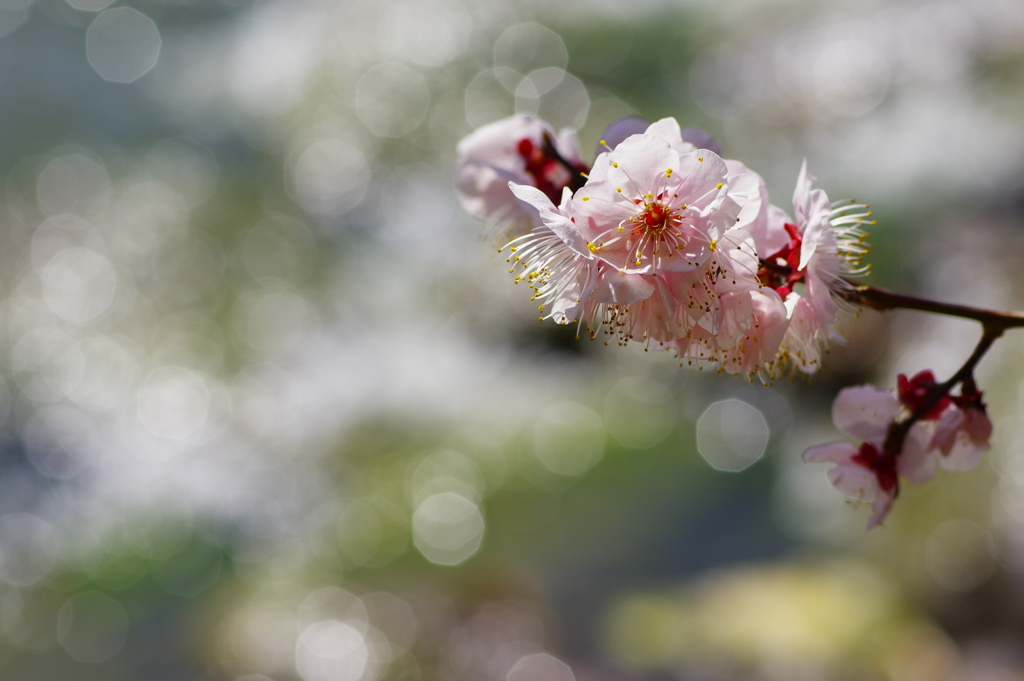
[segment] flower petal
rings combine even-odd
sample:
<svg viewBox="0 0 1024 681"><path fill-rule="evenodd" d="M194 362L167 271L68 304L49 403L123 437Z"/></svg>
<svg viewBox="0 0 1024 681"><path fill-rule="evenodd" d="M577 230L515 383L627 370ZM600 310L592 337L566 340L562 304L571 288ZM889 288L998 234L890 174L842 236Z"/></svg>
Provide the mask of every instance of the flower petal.
<svg viewBox="0 0 1024 681"><path fill-rule="evenodd" d="M890 392L881 390L870 385L845 388L837 396L832 409L833 420L837 428L857 439L869 441L879 444L885 439L889 427L900 411L900 404L898 398Z"/></svg>
<svg viewBox="0 0 1024 681"><path fill-rule="evenodd" d="M869 502L873 502L883 494L875 473L859 465L850 463L837 465L828 471L828 479L834 487L847 496Z"/></svg>
<svg viewBox="0 0 1024 681"><path fill-rule="evenodd" d="M646 299L654 293L655 287L653 277L644 275L624 273L609 267L601 267L591 296L598 302L609 304L626 304Z"/></svg>
<svg viewBox="0 0 1024 681"><path fill-rule="evenodd" d="M931 447L931 434L927 423L919 421L913 425L905 438L902 451L896 459L896 471L913 484L924 484L934 476L939 462L936 451Z"/></svg>
<svg viewBox="0 0 1024 681"><path fill-rule="evenodd" d="M858 451L858 447L850 443L843 441L837 441L808 448L803 454L803 461L810 463L815 463L830 462L844 464L849 464L852 458Z"/></svg>
<svg viewBox="0 0 1024 681"><path fill-rule="evenodd" d="M569 217L562 212L565 209L557 208L545 194L535 187L509 182L509 187L514 195L521 201L537 209L539 215L543 224L558 236L573 251L587 259L592 259L593 256L579 230ZM563 206L567 206L567 188L563 193Z"/></svg>
<svg viewBox="0 0 1024 681"><path fill-rule="evenodd" d="M895 499L895 494L888 492L881 491L873 503L873 512L868 521L866 527L869 530L881 524L887 516Z"/></svg>

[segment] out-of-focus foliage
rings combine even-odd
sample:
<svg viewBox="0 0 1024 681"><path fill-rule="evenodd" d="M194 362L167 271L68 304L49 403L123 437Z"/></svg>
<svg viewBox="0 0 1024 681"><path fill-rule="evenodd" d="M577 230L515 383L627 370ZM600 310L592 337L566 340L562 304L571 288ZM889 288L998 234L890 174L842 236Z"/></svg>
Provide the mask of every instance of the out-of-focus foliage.
<svg viewBox="0 0 1024 681"><path fill-rule="evenodd" d="M539 324L524 291L513 286L485 231L457 209L450 178L456 142L475 127L521 110L578 130L586 150L595 147L605 124L621 115L672 116L716 134L727 153L764 174L777 203L786 204L803 156L831 196L869 200L879 221L872 258L878 282L942 298L992 307L1021 307L1024 9L1012 0L851 3L750 0L720 2L246 1L7 0L0 3L0 266L0 677L15 678L372 681L391 679L999 679L1021 674L1019 600L1024 551L1020 340L1010 336L984 361L979 378L996 424L995 447L980 470L909 491L885 529L863 534L863 513L842 505L818 469L798 462L803 446L834 437L825 408L838 386L929 368L948 376L977 340L970 324L906 314L845 320L847 339L817 381L765 388L678 368L667 355L574 341L572 329Z"/></svg>

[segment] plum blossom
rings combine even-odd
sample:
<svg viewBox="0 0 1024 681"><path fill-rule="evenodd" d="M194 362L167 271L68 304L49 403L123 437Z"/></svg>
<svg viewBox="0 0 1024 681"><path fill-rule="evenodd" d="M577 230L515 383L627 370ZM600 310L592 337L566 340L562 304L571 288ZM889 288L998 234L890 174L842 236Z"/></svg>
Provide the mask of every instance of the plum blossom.
<svg viewBox="0 0 1024 681"><path fill-rule="evenodd" d="M516 283L526 283L539 306L540 318L586 326L590 336L623 345L635 340L675 351L683 363L712 364L719 370L769 382L792 364L807 374L817 370L824 341L839 338L832 328L838 308L832 294L850 286L844 279L863 272L856 260L865 252L858 227L868 215L859 204L834 208L822 190L814 189L804 164L794 195L794 219L772 205L762 177L739 161L722 159L716 151L693 144L714 140L667 117L650 124L634 116L610 124L589 173L570 132L556 137L549 125L529 116L515 116L481 128L460 142L456 176L460 198L469 212L497 224L504 237Z"/></svg>
<svg viewBox="0 0 1024 681"><path fill-rule="evenodd" d="M757 291L738 291L721 295L722 320L717 334L703 326L697 326L685 337L671 343L679 357L689 363L713 363L725 372L747 376L750 380L759 375L765 384L776 378L782 368L776 364L777 350L789 324L785 308L778 294L768 288Z"/></svg>
<svg viewBox="0 0 1024 681"><path fill-rule="evenodd" d="M785 301L791 322L779 352L803 373L814 373L820 366L822 349L828 341L843 342L834 328L842 292L852 289L846 278L867 274L868 268L860 263L868 249L863 240L867 236L859 227L871 223L868 206L849 202L830 202L824 190L811 188L815 178L807 173L806 159L801 168L793 198L794 220L774 205L768 210L766 225L755 224L750 228L762 261L759 273L762 283L775 289ZM802 295L793 289L797 283L803 284Z"/></svg>
<svg viewBox="0 0 1024 681"><path fill-rule="evenodd" d="M720 157L708 150L681 151L658 133L631 135L602 157L603 163L596 163L589 180L573 198L573 212L581 231L593 250L601 259L624 272L655 275L661 272L694 270L705 264L725 231L734 225L740 206L728 196L725 186L727 168Z"/></svg>
<svg viewBox="0 0 1024 681"><path fill-rule="evenodd" d="M904 406L916 417L930 425L933 433L930 447L940 452L939 463L946 470L964 471L973 469L980 460L981 452L989 448L989 441L992 431L992 424L987 415L982 395L971 376L961 383L960 396L950 396L935 380L933 372L924 370L908 379L903 373L898 376L898 395Z"/></svg>
<svg viewBox="0 0 1024 681"><path fill-rule="evenodd" d="M890 431L897 427L903 407L897 396L869 385L844 388L833 403L832 416L837 429L862 443L839 441L808 448L802 456L807 463L830 462L836 465L828 471L829 482L848 497L873 504L873 511L867 524L868 530L882 523L899 491L899 477L915 484L924 484L934 475L938 462L930 446L931 434L921 421L914 423L906 433L899 451L891 451Z"/></svg>
<svg viewBox="0 0 1024 681"><path fill-rule="evenodd" d="M721 326L748 329L754 321L753 305L721 305L722 295L758 290L756 253L744 226L760 217L768 203L760 178L747 170L735 192L727 163L712 151L697 148L685 140L675 119L663 119L648 126L642 134L629 135L597 158L587 183L574 195L571 211L589 248L599 261L599 277L590 302L585 306L587 323L594 337L601 332L614 335L621 345L630 340L654 340L680 351L679 345L702 323L698 336L717 336ZM746 316L730 325L730 321L743 312ZM758 201L746 201L753 192Z"/></svg>
<svg viewBox="0 0 1024 681"><path fill-rule="evenodd" d="M939 462L944 469L956 471L965 471L973 469L980 461L981 453L989 448L989 442L993 429L993 425L986 412L986 407L982 400L982 393L978 390L973 378L968 378L961 384L961 395L948 398L950 403L937 419L932 444L940 453Z"/></svg>
<svg viewBox="0 0 1024 681"><path fill-rule="evenodd" d="M573 131L567 129L558 135L547 123L527 115L516 115L481 127L459 142L457 149L458 159L455 172L455 181L458 197L466 211L490 224L498 233L498 238L503 242L527 232L539 224L539 217L530 204L519 201L509 190L509 182L535 187L554 203L560 200L563 188L574 189L582 184L582 175L588 168L580 160L579 146Z"/></svg>
<svg viewBox="0 0 1024 681"><path fill-rule="evenodd" d="M582 238L569 213L570 189L564 188L561 204L556 207L544 193L534 187L509 183L510 190L518 199L536 209L542 224L527 234L512 240L506 247L511 253L507 261L513 264L510 273L515 273L517 264L521 270L515 277L515 283L525 282L534 293L530 299L540 301L538 308L542 319L551 318L559 324L575 322L583 303L593 291L598 275L597 263Z"/></svg>

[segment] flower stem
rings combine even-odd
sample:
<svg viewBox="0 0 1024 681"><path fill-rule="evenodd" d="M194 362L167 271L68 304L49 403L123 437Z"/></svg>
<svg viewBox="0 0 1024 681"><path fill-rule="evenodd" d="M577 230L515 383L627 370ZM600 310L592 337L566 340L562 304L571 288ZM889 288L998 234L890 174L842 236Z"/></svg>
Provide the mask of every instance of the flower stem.
<svg viewBox="0 0 1024 681"><path fill-rule="evenodd" d="M954 375L944 382L933 387L927 399L906 419L891 426L883 446L884 451L894 457L899 455L902 450L905 438L913 424L922 418L944 397L958 384L973 376L974 368L996 340L1002 335L1004 328L996 324L985 324L982 336L971 355Z"/></svg>
<svg viewBox="0 0 1024 681"><path fill-rule="evenodd" d="M1024 313L999 311L941 302L894 292L874 286L860 285L855 282L849 282L852 288L840 294L847 301L856 305L861 305L881 311L900 309L906 309L953 316L978 321L985 327L987 333L991 330L999 329L999 333L1006 329L1024 327Z"/></svg>

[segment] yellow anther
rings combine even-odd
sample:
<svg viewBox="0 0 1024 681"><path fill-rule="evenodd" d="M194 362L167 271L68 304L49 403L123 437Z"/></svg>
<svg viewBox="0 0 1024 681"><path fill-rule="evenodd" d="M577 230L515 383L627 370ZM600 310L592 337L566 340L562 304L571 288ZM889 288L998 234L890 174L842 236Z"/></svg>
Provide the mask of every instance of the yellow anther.
<svg viewBox="0 0 1024 681"><path fill-rule="evenodd" d="M668 168L665 172L666 177L671 177L673 171L672 168Z"/></svg>
<svg viewBox="0 0 1024 681"><path fill-rule="evenodd" d="M611 163L612 167L616 168L620 165L616 162Z"/></svg>
<svg viewBox="0 0 1024 681"><path fill-rule="evenodd" d="M648 192L646 196L646 198L653 199L654 197L653 193Z"/></svg>
<svg viewBox="0 0 1024 681"><path fill-rule="evenodd" d="M588 242L587 245L588 248L591 252L596 254L598 251L598 247L594 244L592 242Z"/></svg>
<svg viewBox="0 0 1024 681"><path fill-rule="evenodd" d="M716 186L717 189L721 189L723 187L723 183L717 183Z"/></svg>
<svg viewBox="0 0 1024 681"><path fill-rule="evenodd" d="M699 162L703 162L704 161L704 157L699 157L698 160Z"/></svg>
<svg viewBox="0 0 1024 681"><path fill-rule="evenodd" d="M600 140L599 145L602 146L607 146L607 144L605 140Z"/></svg>
<svg viewBox="0 0 1024 681"><path fill-rule="evenodd" d="M618 192L620 192L623 190L620 188L616 188L617 193Z"/></svg>
<svg viewBox="0 0 1024 681"><path fill-rule="evenodd" d="M587 201L591 198L589 197L581 197L582 199L582 201Z"/></svg>
<svg viewBox="0 0 1024 681"><path fill-rule="evenodd" d="M619 231L624 231L625 227L621 225L616 229Z"/></svg>
<svg viewBox="0 0 1024 681"><path fill-rule="evenodd" d="M717 245L717 240L711 240L709 246L709 247L712 252L716 251Z"/></svg>

